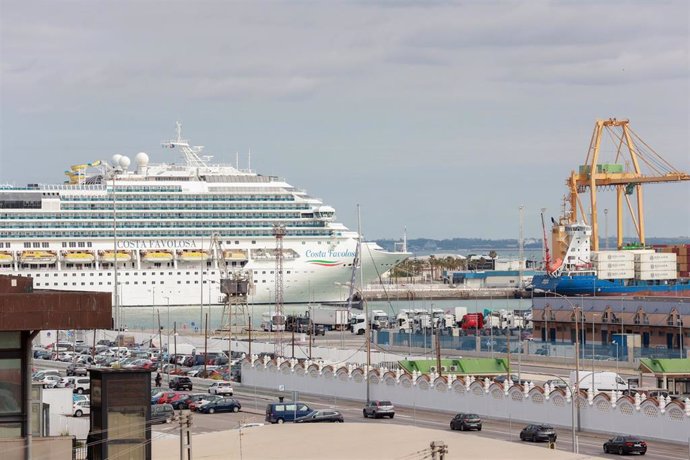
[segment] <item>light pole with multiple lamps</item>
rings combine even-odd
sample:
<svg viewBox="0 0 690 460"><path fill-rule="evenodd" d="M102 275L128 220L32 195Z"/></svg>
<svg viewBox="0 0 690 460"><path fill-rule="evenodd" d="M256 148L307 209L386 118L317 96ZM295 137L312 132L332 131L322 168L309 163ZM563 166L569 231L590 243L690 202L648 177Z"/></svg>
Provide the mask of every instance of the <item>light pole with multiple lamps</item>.
<svg viewBox="0 0 690 460"><path fill-rule="evenodd" d="M535 291L539 292L550 293L565 300L569 304L572 309L574 314L575 332L575 347L574 351L575 359L575 374L576 380L571 391L573 395L573 404L576 404L577 397L579 393L579 386L580 382L579 371L579 348L580 340L579 323L582 312L581 308L572 303L572 302L567 296L551 291L545 291L537 289ZM577 430L580 431L580 421L579 406L577 406ZM573 419L575 416L575 412L573 412Z"/></svg>

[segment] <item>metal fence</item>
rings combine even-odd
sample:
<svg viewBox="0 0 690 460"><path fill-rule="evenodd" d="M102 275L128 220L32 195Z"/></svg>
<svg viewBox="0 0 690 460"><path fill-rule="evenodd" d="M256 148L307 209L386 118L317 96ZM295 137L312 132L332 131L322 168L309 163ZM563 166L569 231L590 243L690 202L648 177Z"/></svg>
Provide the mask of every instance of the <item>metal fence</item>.
<svg viewBox="0 0 690 460"><path fill-rule="evenodd" d="M507 354L509 345L511 354L537 355L558 358L575 358L575 345L567 342L546 342L531 340L520 341L518 336L511 336L509 341L505 335L483 335L478 338L473 335L463 336L441 335L439 339L441 348L445 350L472 351L479 351L491 354ZM653 348L631 348L614 343L609 344L585 343L580 345L580 358L589 360L602 361L628 361L631 352L633 359L646 358L678 358L682 356L681 349ZM400 333L395 331L379 330L375 335L375 343L382 348L395 347L404 349L409 348L409 354L435 350L435 337L431 334Z"/></svg>

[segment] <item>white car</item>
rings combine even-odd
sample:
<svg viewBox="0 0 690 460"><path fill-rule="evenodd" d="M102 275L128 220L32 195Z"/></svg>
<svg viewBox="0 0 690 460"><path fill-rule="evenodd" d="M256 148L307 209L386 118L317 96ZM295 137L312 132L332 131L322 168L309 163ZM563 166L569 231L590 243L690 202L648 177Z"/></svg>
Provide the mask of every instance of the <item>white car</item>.
<svg viewBox="0 0 690 460"><path fill-rule="evenodd" d="M51 375L46 375L43 379L38 382L42 384L43 388L55 388L61 380L61 376Z"/></svg>
<svg viewBox="0 0 690 460"><path fill-rule="evenodd" d="M81 400L73 403L73 417L80 417L83 415L90 415L90 401L86 400Z"/></svg>
<svg viewBox="0 0 690 460"><path fill-rule="evenodd" d="M211 394L222 395L233 396L233 389L230 382L215 382L209 387L208 392Z"/></svg>

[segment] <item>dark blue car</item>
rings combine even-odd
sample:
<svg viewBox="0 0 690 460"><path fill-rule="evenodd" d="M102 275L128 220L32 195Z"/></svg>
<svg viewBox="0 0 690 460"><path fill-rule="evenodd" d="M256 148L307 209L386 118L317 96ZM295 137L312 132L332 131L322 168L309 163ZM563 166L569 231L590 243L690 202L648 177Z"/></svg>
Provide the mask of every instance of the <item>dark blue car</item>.
<svg viewBox="0 0 690 460"><path fill-rule="evenodd" d="M197 410L197 412L204 413L212 414L216 412L237 412L241 409L241 405L239 401L235 399L229 398L225 398L214 402L210 402L201 406Z"/></svg>

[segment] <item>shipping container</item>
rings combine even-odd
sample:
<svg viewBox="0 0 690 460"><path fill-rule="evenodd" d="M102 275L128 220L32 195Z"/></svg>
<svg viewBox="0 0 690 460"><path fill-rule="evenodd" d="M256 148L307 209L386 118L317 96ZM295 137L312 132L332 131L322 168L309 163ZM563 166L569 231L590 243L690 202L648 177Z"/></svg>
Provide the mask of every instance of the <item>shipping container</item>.
<svg viewBox="0 0 690 460"><path fill-rule="evenodd" d="M641 280L669 280L677 278L677 272L674 270L670 270L668 271L640 271L635 273L635 278Z"/></svg>
<svg viewBox="0 0 690 460"><path fill-rule="evenodd" d="M590 257L593 262L610 261L634 261L634 254L630 251L592 251Z"/></svg>
<svg viewBox="0 0 690 460"><path fill-rule="evenodd" d="M635 270L635 264L632 260L628 261L600 261L602 260L594 262L594 269L601 270Z"/></svg>
<svg viewBox="0 0 690 460"><path fill-rule="evenodd" d="M683 278L690 278L690 271L686 270L685 271L681 271L679 272L679 276Z"/></svg>
<svg viewBox="0 0 690 460"><path fill-rule="evenodd" d="M665 271L676 270L676 263L669 261L663 261L659 262L635 262L635 271Z"/></svg>
<svg viewBox="0 0 690 460"><path fill-rule="evenodd" d="M676 253L641 253L639 254L635 254L635 262L655 262L670 261L674 263L676 262Z"/></svg>
<svg viewBox="0 0 690 460"><path fill-rule="evenodd" d="M635 277L635 271L631 269L629 270L601 270L597 272L598 278L603 279L631 279Z"/></svg>

